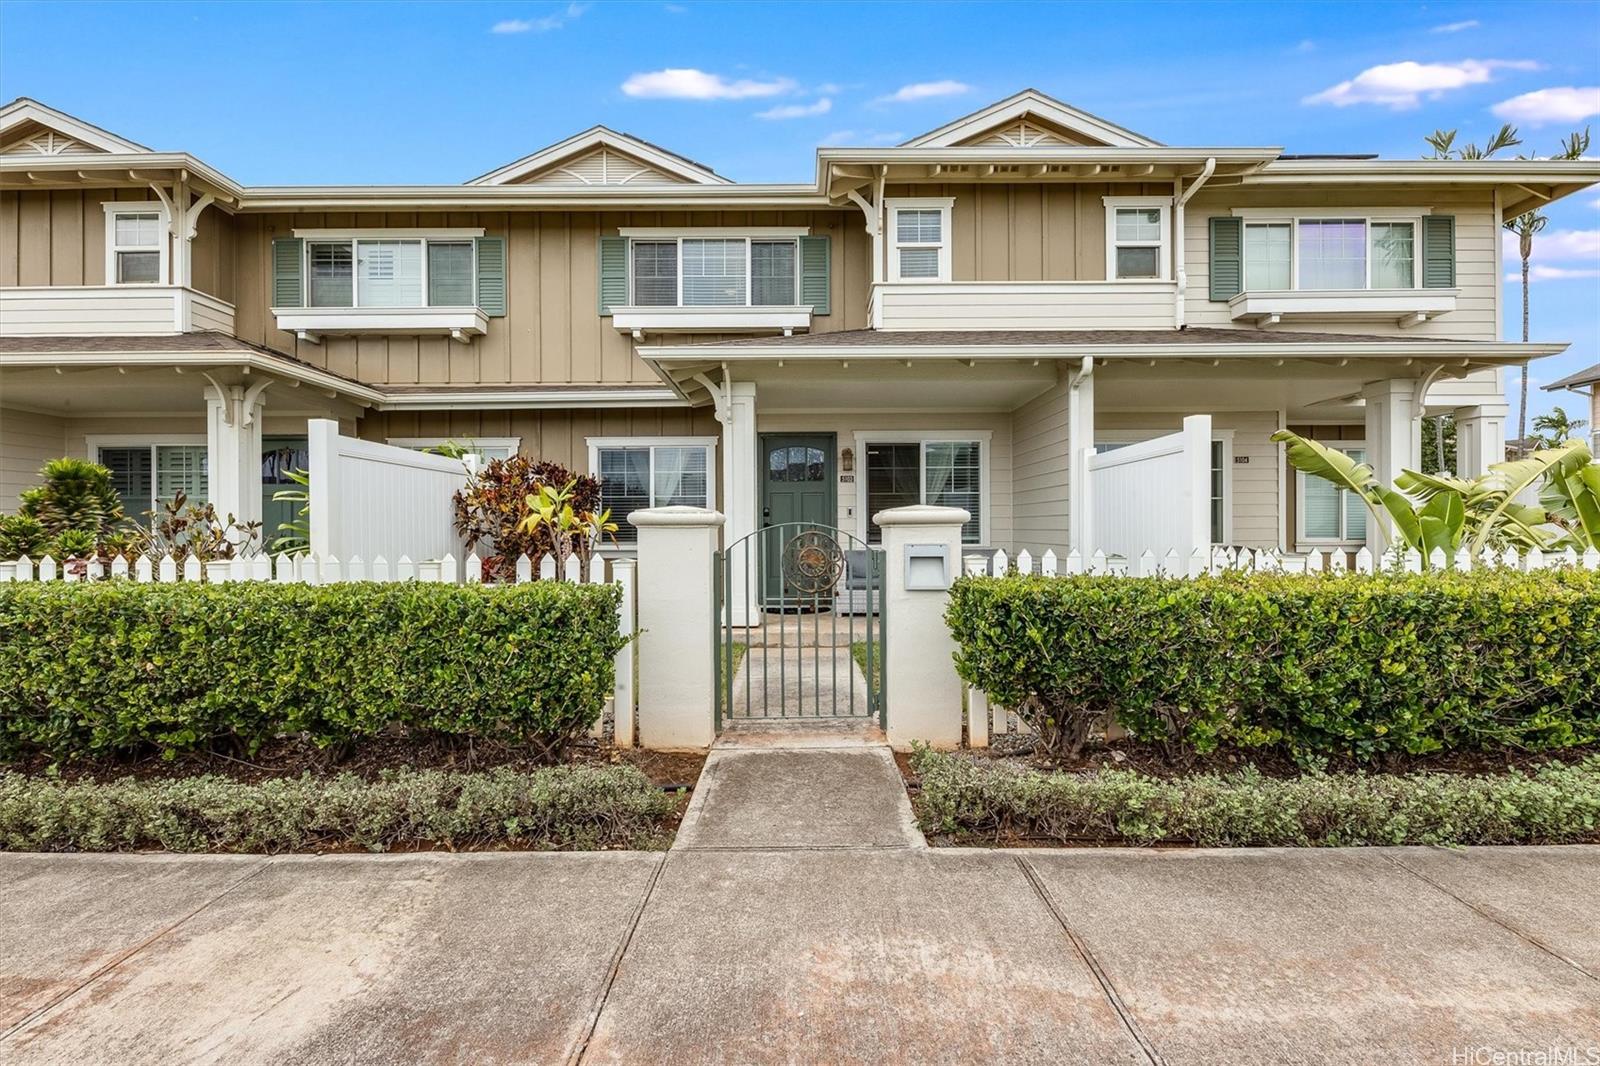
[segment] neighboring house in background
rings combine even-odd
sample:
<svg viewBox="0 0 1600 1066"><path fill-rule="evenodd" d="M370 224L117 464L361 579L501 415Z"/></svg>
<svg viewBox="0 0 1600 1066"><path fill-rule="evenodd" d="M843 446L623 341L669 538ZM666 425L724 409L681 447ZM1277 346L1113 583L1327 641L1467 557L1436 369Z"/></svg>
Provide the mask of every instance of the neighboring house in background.
<svg viewBox="0 0 1600 1066"><path fill-rule="evenodd" d="M1591 452L1600 457L1600 362L1544 386L1545 391L1567 390L1587 397L1589 402L1588 435Z"/></svg>
<svg viewBox="0 0 1600 1066"><path fill-rule="evenodd" d="M521 451L601 475L613 511L673 503L724 510L731 540L766 522L802 517L877 540L872 513L914 502L967 508L971 547L1115 549L1118 525L1159 520L1170 500L1086 498L1090 457L1176 431L1186 415L1211 416L1204 475L1212 542L1290 550L1360 543L1370 536L1362 508L1290 470L1269 435L1284 427L1347 446L1387 476L1418 463L1418 416L1453 414L1465 474L1499 459L1505 434L1502 371L1566 346L1502 342L1501 221L1600 181L1600 162L1532 160L1443 161L1285 155L1274 147L1171 147L1028 90L895 147L820 148L813 181L746 185L645 141L598 126L459 186L244 186L187 153L154 151L25 98L0 109L0 507L10 507L44 459L67 452L109 465L131 512L182 489L243 518L263 517L284 470L300 463L308 417L336 418L348 434L415 447L454 438L490 455Z"/></svg>

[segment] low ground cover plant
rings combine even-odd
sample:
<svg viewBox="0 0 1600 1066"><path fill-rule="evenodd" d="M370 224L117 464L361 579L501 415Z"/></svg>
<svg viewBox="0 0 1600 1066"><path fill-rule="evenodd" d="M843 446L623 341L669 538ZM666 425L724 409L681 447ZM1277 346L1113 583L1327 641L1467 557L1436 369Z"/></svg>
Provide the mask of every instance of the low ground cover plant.
<svg viewBox="0 0 1600 1066"><path fill-rule="evenodd" d="M921 786L916 805L925 831L970 843L1012 842L1174 844L1206 846L1310 846L1528 844L1600 841L1600 756L1571 765L1552 763L1533 771L1481 776L1436 774L1309 774L1288 778L1267 778L1254 770L1158 779L1134 771L1043 772L1000 760L920 749L911 760Z"/></svg>
<svg viewBox="0 0 1600 1066"><path fill-rule="evenodd" d="M664 846L665 823L677 803L632 766L574 765L521 772L503 768L479 773L397 770L368 781L349 774L326 777L305 776L246 782L210 775L169 780L65 781L46 776L0 773L0 850L75 851L276 852L355 848L376 851L407 847L557 849L640 848Z"/></svg>
<svg viewBox="0 0 1600 1066"><path fill-rule="evenodd" d="M620 647L614 586L540 582L505 588L459 587L425 583L267 584L139 584L119 581L89 584L15 583L0 585L0 760L42 753L54 758L210 750L248 754L269 740L291 735L333 751L393 732L509 742L552 758L598 720L613 684L613 657Z"/></svg>
<svg viewBox="0 0 1600 1066"><path fill-rule="evenodd" d="M1333 757L1364 762L1444 751L1547 750L1590 743L1600 737L1600 573L1569 569L1532 572L1491 571L1361 575L1231 574L1187 580L1096 576L964 578L955 585L946 618L956 639L958 672L998 704L1016 708L1055 754L1076 754L1096 723L1114 718L1137 740L1164 744L1174 751L1207 752L1221 746L1277 749L1308 765Z"/></svg>

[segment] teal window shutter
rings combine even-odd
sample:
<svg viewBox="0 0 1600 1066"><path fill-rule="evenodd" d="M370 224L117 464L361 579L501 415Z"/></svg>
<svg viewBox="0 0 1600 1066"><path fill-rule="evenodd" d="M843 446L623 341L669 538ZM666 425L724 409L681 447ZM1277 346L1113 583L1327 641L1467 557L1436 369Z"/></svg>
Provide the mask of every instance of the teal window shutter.
<svg viewBox="0 0 1600 1066"><path fill-rule="evenodd" d="M272 307L298 308L303 306L303 239L291 238L274 238L272 245L273 280L272 293Z"/></svg>
<svg viewBox="0 0 1600 1066"><path fill-rule="evenodd" d="M799 243L801 276L800 303L811 305L815 315L828 315L831 311L831 238L824 235L799 237Z"/></svg>
<svg viewBox="0 0 1600 1066"><path fill-rule="evenodd" d="M598 297L599 315L611 316L613 306L626 306L628 298L628 239L620 236L600 236L599 241L598 266Z"/></svg>
<svg viewBox="0 0 1600 1066"><path fill-rule="evenodd" d="M1211 217L1209 221L1209 257L1210 261L1209 300L1214 301L1226 301L1239 294L1243 288L1243 219L1231 217Z"/></svg>
<svg viewBox="0 0 1600 1066"><path fill-rule="evenodd" d="M477 305L489 317L504 317L507 310L505 238L496 236L475 238L477 269Z"/></svg>
<svg viewBox="0 0 1600 1066"><path fill-rule="evenodd" d="M1426 288L1454 288L1456 283L1455 217L1448 215L1429 215L1422 218L1422 286Z"/></svg>

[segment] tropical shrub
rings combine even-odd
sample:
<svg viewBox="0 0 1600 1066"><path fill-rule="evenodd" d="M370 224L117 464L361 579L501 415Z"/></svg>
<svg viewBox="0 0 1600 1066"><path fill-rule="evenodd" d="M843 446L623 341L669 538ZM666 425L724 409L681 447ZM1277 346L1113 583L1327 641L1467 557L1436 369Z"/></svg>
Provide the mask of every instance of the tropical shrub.
<svg viewBox="0 0 1600 1066"><path fill-rule="evenodd" d="M25 556L37 559L51 538L44 526L38 519L28 515L17 514L13 515L0 515L0 561L9 561Z"/></svg>
<svg viewBox="0 0 1600 1066"><path fill-rule="evenodd" d="M169 780L74 781L0 772L0 850L277 852L351 846L377 851L406 846L559 848L662 847L665 821L675 803L634 767L574 765L519 772L507 768L478 773L398 770L369 781L348 774L245 782L212 776Z"/></svg>
<svg viewBox="0 0 1600 1066"><path fill-rule="evenodd" d="M917 804L925 830L977 842L1009 834L1062 842L1179 843L1206 846L1311 846L1540 844L1600 841L1600 756L1572 765L1549 764L1532 772L1473 777L1438 774L1313 774L1287 779L1268 778L1253 770L1162 779L1124 770L1048 774L998 761L922 750L913 754L912 764L921 781Z"/></svg>
<svg viewBox="0 0 1600 1066"><path fill-rule="evenodd" d="M1220 744L1276 747L1302 760L1336 757L1362 760L1456 749L1552 749L1600 740L1600 571L1482 571L1361 575L1231 574L1193 579L1070 577L963 578L955 584L946 617L958 646L957 671L998 704L1016 708L1052 750L1073 753L1095 723L1114 717L1137 740L1165 743L1178 751L1210 751Z"/></svg>
<svg viewBox="0 0 1600 1066"><path fill-rule="evenodd" d="M531 520L542 487L568 487L562 502L576 513L599 511L600 501L600 480L590 475L576 475L559 463L516 455L490 460L454 497L456 531L464 538L468 551L476 551L483 560L485 576L504 581L514 580L516 561L523 553L530 557L536 571L541 558L555 550L554 530L547 524Z"/></svg>
<svg viewBox="0 0 1600 1066"><path fill-rule="evenodd" d="M537 583L509 588L461 587L427 583L350 583L317 587L294 584L144 584L0 583L0 758L37 751L58 758L80 755L231 748L250 752L274 737L301 736L322 747L349 746L388 732L504 740L550 756L594 725L613 686L613 657L622 644L616 621L618 594L613 586Z"/></svg>
<svg viewBox="0 0 1600 1066"><path fill-rule="evenodd" d="M186 494L178 492L172 501L161 501L160 509L145 512L147 522L136 527L135 552L156 561L170 556L181 563L192 555L202 562L251 556L259 551L261 522L238 523L230 513L225 524L212 503L189 505Z"/></svg>
<svg viewBox="0 0 1600 1066"><path fill-rule="evenodd" d="M18 513L39 522L48 536L55 537L67 530L88 531L97 540L125 521L120 499L112 485L110 469L81 459L63 457L47 462L40 470L41 484L24 490L19 495Z"/></svg>

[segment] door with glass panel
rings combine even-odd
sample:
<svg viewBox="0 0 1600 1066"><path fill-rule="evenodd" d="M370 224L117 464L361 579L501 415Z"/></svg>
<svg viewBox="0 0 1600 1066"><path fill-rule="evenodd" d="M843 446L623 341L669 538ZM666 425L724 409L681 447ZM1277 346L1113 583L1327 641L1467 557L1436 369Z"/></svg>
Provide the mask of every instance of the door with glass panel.
<svg viewBox="0 0 1600 1066"><path fill-rule="evenodd" d="M762 527L788 526L796 530L809 526L832 530L836 523L837 493L834 471L835 436L831 434L763 434L761 438L763 458ZM785 606L785 587L781 566L782 538L763 538L762 585L768 609L780 609Z"/></svg>

